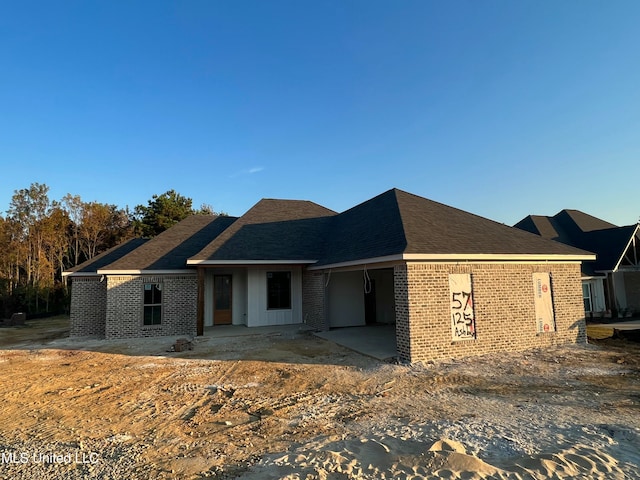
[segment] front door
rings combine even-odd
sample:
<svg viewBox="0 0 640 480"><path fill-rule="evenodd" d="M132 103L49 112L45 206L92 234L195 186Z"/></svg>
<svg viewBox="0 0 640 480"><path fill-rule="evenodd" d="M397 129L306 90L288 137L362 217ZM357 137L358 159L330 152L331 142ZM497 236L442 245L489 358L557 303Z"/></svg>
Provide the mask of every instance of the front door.
<svg viewBox="0 0 640 480"><path fill-rule="evenodd" d="M214 325L227 325L232 323L232 275L214 275L214 310L213 314L214 318Z"/></svg>

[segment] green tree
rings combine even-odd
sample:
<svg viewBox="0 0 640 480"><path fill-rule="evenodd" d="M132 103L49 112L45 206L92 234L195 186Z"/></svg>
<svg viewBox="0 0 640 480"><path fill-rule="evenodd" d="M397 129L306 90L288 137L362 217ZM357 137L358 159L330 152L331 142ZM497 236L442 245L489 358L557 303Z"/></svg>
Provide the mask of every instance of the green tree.
<svg viewBox="0 0 640 480"><path fill-rule="evenodd" d="M139 205L134 208L134 220L135 230L138 235L149 237L155 236L174 225L188 216L195 213L192 207L192 199L181 195L172 189L160 195L153 195L147 206Z"/></svg>
<svg viewBox="0 0 640 480"><path fill-rule="evenodd" d="M204 203L203 203L198 210L193 213L195 213L201 215L209 215L228 216L228 213L224 212L216 212L210 204Z"/></svg>

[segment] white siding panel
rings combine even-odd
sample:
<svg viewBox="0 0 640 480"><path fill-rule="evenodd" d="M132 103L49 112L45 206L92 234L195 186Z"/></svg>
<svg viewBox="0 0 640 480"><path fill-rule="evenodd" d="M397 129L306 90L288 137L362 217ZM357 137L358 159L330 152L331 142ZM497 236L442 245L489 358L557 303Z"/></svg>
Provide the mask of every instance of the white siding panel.
<svg viewBox="0 0 640 480"><path fill-rule="evenodd" d="M604 284L602 279L598 279L591 281L592 288L593 306L595 312L601 312L606 310L605 303Z"/></svg>
<svg viewBox="0 0 640 480"><path fill-rule="evenodd" d="M247 321L247 276L245 268L232 271L232 321L233 325L246 325Z"/></svg>
<svg viewBox="0 0 640 480"><path fill-rule="evenodd" d="M354 271L352 272L344 272L332 274L329 281L328 292L329 319L330 327L337 327L358 326L365 325L364 288L363 271Z"/></svg>
<svg viewBox="0 0 640 480"><path fill-rule="evenodd" d="M626 292L623 272L615 272L612 274L613 278L614 288L617 305L612 305L612 308L625 309L627 306Z"/></svg>
<svg viewBox="0 0 640 480"><path fill-rule="evenodd" d="M253 327L258 326L280 325L302 323L302 275L300 267L293 267L261 268L249 268L247 278L247 326ZM291 278L291 309L281 310L267 310L267 271L280 271L289 271L292 273Z"/></svg>

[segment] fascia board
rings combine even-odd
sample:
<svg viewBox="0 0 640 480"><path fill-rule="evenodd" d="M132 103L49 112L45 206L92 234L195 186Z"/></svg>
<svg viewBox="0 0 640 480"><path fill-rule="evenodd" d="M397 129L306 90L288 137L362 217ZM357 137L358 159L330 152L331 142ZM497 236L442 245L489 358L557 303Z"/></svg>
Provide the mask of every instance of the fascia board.
<svg viewBox="0 0 640 480"><path fill-rule="evenodd" d="M194 275L197 273L191 269L165 270L146 270L142 269L134 270L135 269L127 270L114 270L102 269L97 272L100 275L161 275L165 274Z"/></svg>
<svg viewBox="0 0 640 480"><path fill-rule="evenodd" d="M567 263L565 262L577 263L587 260L596 260L596 254L572 255L524 254L402 254L396 255L369 258L323 265L316 265L309 267L309 270L324 270L328 269L389 262L405 261L408 262L445 262L449 261L460 262L468 262L472 261L487 262L532 262L536 263L559 262Z"/></svg>
<svg viewBox="0 0 640 480"><path fill-rule="evenodd" d="M226 266L231 265L288 265L311 264L315 263L318 261L305 259L297 260L195 260L191 259L187 261L187 265L197 266L216 265Z"/></svg>
<svg viewBox="0 0 640 480"><path fill-rule="evenodd" d="M625 247L622 251L621 255L615 265L613 269L614 272L617 271L622 261L634 238L638 233L640 228L640 224L638 224L634 230L633 234L630 237Z"/></svg>

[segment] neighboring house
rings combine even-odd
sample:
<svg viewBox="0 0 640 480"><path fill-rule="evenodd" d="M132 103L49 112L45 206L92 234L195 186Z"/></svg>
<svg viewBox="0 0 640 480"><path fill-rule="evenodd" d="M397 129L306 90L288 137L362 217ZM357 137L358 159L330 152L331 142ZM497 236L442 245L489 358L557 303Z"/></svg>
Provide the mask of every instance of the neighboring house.
<svg viewBox="0 0 640 480"><path fill-rule="evenodd" d="M577 210L563 210L552 217L535 215L531 215L516 223L516 227L549 239L555 240L596 254L596 259L583 262L581 271L584 310L590 317L602 317L607 311L615 316L630 316L634 313L640 313L640 224L620 227Z"/></svg>
<svg viewBox="0 0 640 480"><path fill-rule="evenodd" d="M263 199L240 217L193 216L108 263L97 258L67 272L72 282L72 334L99 334L109 338L166 335L202 335L207 327L222 324L254 326L305 323L318 331L336 327L394 324L399 357L406 362L524 349L586 340L580 281L580 262L596 258L591 254L394 188L340 214L308 201ZM213 327L206 334L216 335Z"/></svg>

